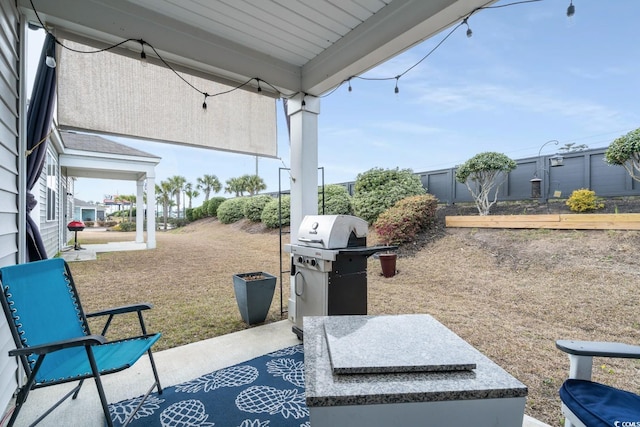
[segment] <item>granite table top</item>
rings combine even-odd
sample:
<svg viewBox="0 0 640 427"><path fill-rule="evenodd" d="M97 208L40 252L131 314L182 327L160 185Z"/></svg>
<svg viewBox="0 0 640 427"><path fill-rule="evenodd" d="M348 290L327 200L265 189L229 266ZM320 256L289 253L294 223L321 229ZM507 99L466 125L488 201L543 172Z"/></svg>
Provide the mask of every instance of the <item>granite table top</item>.
<svg viewBox="0 0 640 427"><path fill-rule="evenodd" d="M310 316L304 318L304 342L306 402L308 407L419 402L522 397L527 395L527 387L428 314L409 314L389 316Z"/></svg>

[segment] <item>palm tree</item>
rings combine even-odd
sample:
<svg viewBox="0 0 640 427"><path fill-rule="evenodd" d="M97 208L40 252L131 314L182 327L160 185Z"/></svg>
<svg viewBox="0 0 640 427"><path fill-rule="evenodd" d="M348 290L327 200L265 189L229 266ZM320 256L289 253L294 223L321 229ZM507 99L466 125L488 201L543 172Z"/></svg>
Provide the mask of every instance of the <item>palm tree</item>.
<svg viewBox="0 0 640 427"><path fill-rule="evenodd" d="M133 207L136 203L137 199L136 195L121 195L117 196L117 201L127 203L129 206L129 222L132 222L132 217Z"/></svg>
<svg viewBox="0 0 640 427"><path fill-rule="evenodd" d="M172 195L175 197L177 210L177 217L180 218L180 198L186 182L186 177L175 175L167 179L172 189Z"/></svg>
<svg viewBox="0 0 640 427"><path fill-rule="evenodd" d="M196 198L200 195L199 191L193 188L193 184L189 182L189 183L185 184L185 195L188 197L189 201L188 208L191 209L192 207L192 198Z"/></svg>
<svg viewBox="0 0 640 427"><path fill-rule="evenodd" d="M216 175L211 175L205 174L204 176L197 179L197 188L203 191L205 196L205 202L209 200L210 194L211 192L218 193L222 187L220 182Z"/></svg>
<svg viewBox="0 0 640 427"><path fill-rule="evenodd" d="M245 191L245 187L242 177L236 178L231 178L226 181L226 186L224 190L226 193L233 194L237 197L243 196L243 192Z"/></svg>
<svg viewBox="0 0 640 427"><path fill-rule="evenodd" d="M162 205L163 209L164 230L167 231L167 214L170 207L173 203L172 197L173 193L172 188L170 183L166 181L162 181L160 184L155 186L156 190L156 198L158 202Z"/></svg>
<svg viewBox="0 0 640 427"><path fill-rule="evenodd" d="M254 195L261 191L265 190L267 187L263 179L256 175L245 175L241 178L244 180L245 190L248 191L250 196Z"/></svg>

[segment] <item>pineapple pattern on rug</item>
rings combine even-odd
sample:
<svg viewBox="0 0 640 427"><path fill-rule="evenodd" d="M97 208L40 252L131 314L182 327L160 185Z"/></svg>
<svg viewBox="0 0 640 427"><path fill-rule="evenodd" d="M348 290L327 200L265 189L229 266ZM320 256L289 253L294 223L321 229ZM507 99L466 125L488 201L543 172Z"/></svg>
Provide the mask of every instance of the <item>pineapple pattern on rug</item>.
<svg viewBox="0 0 640 427"><path fill-rule="evenodd" d="M152 393L135 415L129 426L166 427L309 427L309 413L305 403L303 345L300 344L270 353L237 365L222 369L165 389L162 395ZM127 418L139 404L141 396L109 405L110 412L115 426L121 426Z"/></svg>

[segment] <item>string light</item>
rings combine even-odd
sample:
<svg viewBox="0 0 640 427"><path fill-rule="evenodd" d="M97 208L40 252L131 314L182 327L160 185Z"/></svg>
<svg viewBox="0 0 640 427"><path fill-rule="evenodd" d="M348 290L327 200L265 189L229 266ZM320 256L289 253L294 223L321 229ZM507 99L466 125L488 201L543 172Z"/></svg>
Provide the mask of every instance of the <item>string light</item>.
<svg viewBox="0 0 640 427"><path fill-rule="evenodd" d="M55 55L55 51L54 46L56 45L51 45L47 50L46 58L45 60L45 64L50 68L55 68L57 64L56 65Z"/></svg>
<svg viewBox="0 0 640 427"><path fill-rule="evenodd" d="M144 46L146 42L142 39L140 39L139 42L141 45L140 59L143 66L146 66L147 64L147 57L144 48Z"/></svg>
<svg viewBox="0 0 640 427"><path fill-rule="evenodd" d="M468 17L463 20L463 24L466 24L467 28L466 35L468 38L471 38L473 34L473 33L469 26L468 21Z"/></svg>
<svg viewBox="0 0 640 427"><path fill-rule="evenodd" d="M259 78L255 78L257 82L257 92L262 92L262 87L261 89L260 82L261 80Z"/></svg>
<svg viewBox="0 0 640 427"><path fill-rule="evenodd" d="M206 103L207 97L211 96L209 94L205 92L206 93L203 93L204 97L204 101L203 102L202 107L205 111L207 109L207 105Z"/></svg>
<svg viewBox="0 0 640 427"><path fill-rule="evenodd" d="M570 0L570 4L567 9L567 11L566 13L569 18L573 16L575 13L575 7L572 3L572 0Z"/></svg>
<svg viewBox="0 0 640 427"><path fill-rule="evenodd" d="M399 93L399 89L398 85L399 79L401 76L399 75L395 77L396 81L396 83L394 91L397 95Z"/></svg>
<svg viewBox="0 0 640 427"><path fill-rule="evenodd" d="M350 77L348 80L348 91L351 92L352 92L351 79Z"/></svg>

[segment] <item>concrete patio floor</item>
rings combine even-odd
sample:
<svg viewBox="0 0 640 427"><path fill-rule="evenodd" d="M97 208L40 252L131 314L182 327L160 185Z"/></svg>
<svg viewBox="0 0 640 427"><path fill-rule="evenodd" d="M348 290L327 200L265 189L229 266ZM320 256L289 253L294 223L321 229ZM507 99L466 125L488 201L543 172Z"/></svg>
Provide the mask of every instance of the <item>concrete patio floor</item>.
<svg viewBox="0 0 640 427"><path fill-rule="evenodd" d="M168 387L197 377L216 370L249 360L258 356L283 348L300 343L295 334L291 332L291 324L287 319L234 333L154 353L155 360L163 387ZM100 405L95 385L92 380L87 381L76 400L68 400L41 422L40 426L104 426L104 418ZM119 373L103 376L103 382L108 402L116 402L144 394L154 381L147 357L142 357L132 368ZM40 415L43 409L48 407L73 387L69 384L65 384L32 391L18 418L17 426L27 426ZM549 427L548 425L526 416L522 427Z"/></svg>

